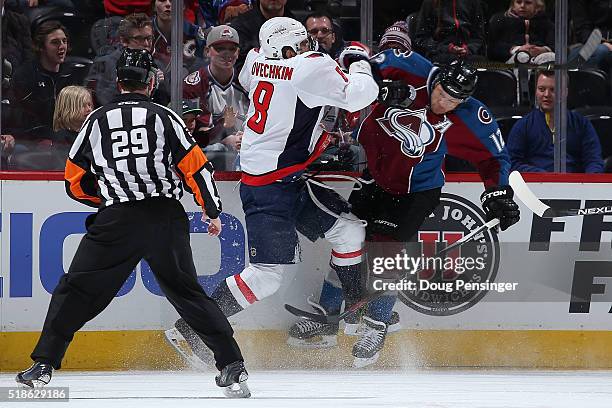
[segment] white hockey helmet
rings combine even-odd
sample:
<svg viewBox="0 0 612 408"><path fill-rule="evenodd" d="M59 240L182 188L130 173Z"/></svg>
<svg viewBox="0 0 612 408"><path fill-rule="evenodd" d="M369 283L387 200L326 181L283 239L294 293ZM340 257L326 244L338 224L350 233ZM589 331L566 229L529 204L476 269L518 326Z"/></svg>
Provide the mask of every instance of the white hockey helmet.
<svg viewBox="0 0 612 408"><path fill-rule="evenodd" d="M301 54L300 44L304 41L309 39L306 29L301 23L294 19L286 17L275 17L266 21L260 28L259 35L260 47L266 57L274 59L283 59L284 57L282 50L286 47L290 48L298 54Z"/></svg>

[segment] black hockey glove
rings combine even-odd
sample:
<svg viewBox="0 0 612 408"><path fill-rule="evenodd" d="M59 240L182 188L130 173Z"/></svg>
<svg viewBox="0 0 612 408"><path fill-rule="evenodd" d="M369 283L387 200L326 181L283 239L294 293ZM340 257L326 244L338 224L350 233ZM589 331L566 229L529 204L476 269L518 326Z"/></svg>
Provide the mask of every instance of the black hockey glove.
<svg viewBox="0 0 612 408"><path fill-rule="evenodd" d="M395 107L406 108L411 105L416 95L412 95L409 88L403 80L394 80L384 79L378 82L379 88L378 102L387 107Z"/></svg>
<svg viewBox="0 0 612 408"><path fill-rule="evenodd" d="M514 192L510 186L498 186L487 188L481 196L481 203L484 211L485 211L487 222L495 218L499 218L501 231L505 230L512 225L518 222L520 218L519 206L514 202L513 198Z"/></svg>

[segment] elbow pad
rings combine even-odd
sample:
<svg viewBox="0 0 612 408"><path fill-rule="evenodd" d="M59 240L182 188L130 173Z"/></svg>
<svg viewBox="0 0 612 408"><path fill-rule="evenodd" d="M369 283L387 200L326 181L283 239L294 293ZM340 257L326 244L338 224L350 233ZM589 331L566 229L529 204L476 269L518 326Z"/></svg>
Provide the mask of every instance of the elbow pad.
<svg viewBox="0 0 612 408"><path fill-rule="evenodd" d="M351 75L357 73L368 74L366 75L372 76L372 70L371 66L369 62L365 60L360 60L352 63L349 67L349 74Z"/></svg>

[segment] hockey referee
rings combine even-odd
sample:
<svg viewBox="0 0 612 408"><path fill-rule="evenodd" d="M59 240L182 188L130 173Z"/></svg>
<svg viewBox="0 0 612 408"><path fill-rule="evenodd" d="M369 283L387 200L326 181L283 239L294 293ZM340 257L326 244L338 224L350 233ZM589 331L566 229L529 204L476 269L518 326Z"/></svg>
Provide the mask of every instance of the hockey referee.
<svg viewBox="0 0 612 408"><path fill-rule="evenodd" d="M87 232L81 241L67 274L63 275L53 293L40 338L31 356L35 364L17 375L16 382L33 387L49 384L54 369L58 369L75 332L105 309L141 259L147 261L167 299L213 352L220 373L215 381L229 397L249 397L250 393L246 384L247 375L240 349L234 338L231 326L215 302L207 296L197 281L190 244L188 217L179 201L184 188L194 195L195 201L203 208L203 220L210 219L208 234L215 236L221 232L220 214L221 204L213 177L213 167L189 134L182 119L172 111L148 100L156 85L155 67L150 53L145 50L125 49L117 63L117 80L121 94L112 102L92 112L83 125L70 151L65 170L65 184L68 195L79 202L99 209L97 213L89 216L86 222Z"/></svg>

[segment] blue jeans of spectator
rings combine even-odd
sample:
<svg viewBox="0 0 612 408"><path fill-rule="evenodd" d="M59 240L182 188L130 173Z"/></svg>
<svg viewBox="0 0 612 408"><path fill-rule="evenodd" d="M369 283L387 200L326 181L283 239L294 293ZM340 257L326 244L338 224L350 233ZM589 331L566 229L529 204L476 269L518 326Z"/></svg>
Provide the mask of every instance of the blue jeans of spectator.
<svg viewBox="0 0 612 408"><path fill-rule="evenodd" d="M610 75L612 71L612 51L608 47L601 43L587 62L586 66L588 67L602 69L606 74ZM568 56L568 61L578 56L578 52L580 49L580 47L576 47L571 50Z"/></svg>

